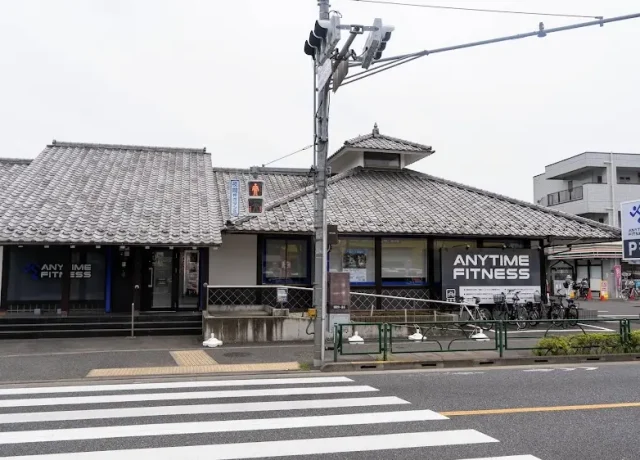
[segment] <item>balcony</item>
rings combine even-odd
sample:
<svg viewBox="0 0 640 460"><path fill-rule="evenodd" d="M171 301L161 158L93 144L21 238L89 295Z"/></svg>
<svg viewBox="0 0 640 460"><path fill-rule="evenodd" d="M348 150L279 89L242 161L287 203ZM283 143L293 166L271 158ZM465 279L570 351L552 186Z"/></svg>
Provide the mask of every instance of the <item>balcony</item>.
<svg viewBox="0 0 640 460"><path fill-rule="evenodd" d="M551 193L547 195L547 205L552 206L564 203L581 200L583 199L583 185L574 188Z"/></svg>

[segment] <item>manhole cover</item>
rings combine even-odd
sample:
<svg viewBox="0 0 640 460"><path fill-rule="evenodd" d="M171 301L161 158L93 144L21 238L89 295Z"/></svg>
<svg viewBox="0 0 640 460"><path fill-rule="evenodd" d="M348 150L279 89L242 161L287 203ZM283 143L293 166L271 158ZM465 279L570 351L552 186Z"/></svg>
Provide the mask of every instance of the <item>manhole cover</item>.
<svg viewBox="0 0 640 460"><path fill-rule="evenodd" d="M223 354L226 357L246 357L251 355L251 353L245 352L231 352Z"/></svg>

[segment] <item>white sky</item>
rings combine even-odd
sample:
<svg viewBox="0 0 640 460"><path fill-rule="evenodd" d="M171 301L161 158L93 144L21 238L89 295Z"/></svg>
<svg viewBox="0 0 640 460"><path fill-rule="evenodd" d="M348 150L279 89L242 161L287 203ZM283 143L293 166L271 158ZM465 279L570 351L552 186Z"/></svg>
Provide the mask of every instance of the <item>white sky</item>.
<svg viewBox="0 0 640 460"><path fill-rule="evenodd" d="M317 0L0 0L0 128L2 157L34 157L52 140L208 148L216 166L246 167L267 162L312 143L312 63L301 49L317 15ZM331 153L346 139L369 132L376 121L382 133L434 146L436 153L411 168L529 201L532 197L532 176L544 171L544 165L589 150L640 153L640 19L511 42L433 55L340 89L331 101ZM375 16L396 27L385 56L535 30L541 20L547 29L584 20L577 19L473 13L355 3L347 0L332 0L332 8L343 13L343 23L372 23ZM638 0L592 0L452 1L411 0L424 3L611 16L640 12ZM310 149L273 166L307 167L313 162ZM363 37L353 46L360 52Z"/></svg>

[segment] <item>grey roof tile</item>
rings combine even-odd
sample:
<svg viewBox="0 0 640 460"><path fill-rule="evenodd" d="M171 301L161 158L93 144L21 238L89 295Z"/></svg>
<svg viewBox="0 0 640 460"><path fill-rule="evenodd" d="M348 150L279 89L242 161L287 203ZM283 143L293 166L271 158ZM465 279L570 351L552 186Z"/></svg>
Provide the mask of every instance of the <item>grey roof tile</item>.
<svg viewBox="0 0 640 460"><path fill-rule="evenodd" d="M570 238L611 239L620 237L620 230L603 224L467 186L407 169L399 171L385 171L356 168L331 178L329 183L327 216L329 224L336 224L341 233L380 233L436 235L476 235L501 237ZM273 232L311 232L313 228L313 200L312 187L307 187L269 204L264 215L240 218L228 229L232 231Z"/></svg>
<svg viewBox="0 0 640 460"><path fill-rule="evenodd" d="M0 200L4 192L30 164L32 160L28 159L0 158Z"/></svg>
<svg viewBox="0 0 640 460"><path fill-rule="evenodd" d="M409 152L430 153L433 151L432 147L377 133L376 132L361 136L345 141L344 145L354 148L372 150L389 150Z"/></svg>
<svg viewBox="0 0 640 460"><path fill-rule="evenodd" d="M220 209L215 194L210 154L201 149L184 149L157 147L56 142L47 147L17 178L7 189L0 203L0 242L41 243L81 243L207 245L220 244Z"/></svg>

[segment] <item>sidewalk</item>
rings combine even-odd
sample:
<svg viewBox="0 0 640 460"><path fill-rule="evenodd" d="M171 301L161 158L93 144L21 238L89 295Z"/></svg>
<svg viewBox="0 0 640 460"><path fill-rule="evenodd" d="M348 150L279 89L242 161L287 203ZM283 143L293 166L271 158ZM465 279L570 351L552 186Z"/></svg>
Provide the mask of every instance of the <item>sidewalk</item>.
<svg viewBox="0 0 640 460"><path fill-rule="evenodd" d="M177 336L161 337L155 336L130 339L121 337L66 339L11 340L0 341L0 382L33 381L72 379L80 379L88 377L124 377L241 372L286 371L308 369L313 359L312 342L295 343L228 345L214 349L203 349L201 339L191 336Z"/></svg>

